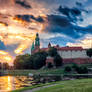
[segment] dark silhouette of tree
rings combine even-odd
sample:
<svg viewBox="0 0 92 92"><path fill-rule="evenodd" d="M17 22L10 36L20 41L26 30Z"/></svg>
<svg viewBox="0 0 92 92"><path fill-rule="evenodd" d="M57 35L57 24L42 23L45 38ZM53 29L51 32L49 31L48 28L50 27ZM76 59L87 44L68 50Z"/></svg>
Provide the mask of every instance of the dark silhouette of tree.
<svg viewBox="0 0 92 92"><path fill-rule="evenodd" d="M92 48L91 48L86 51L87 57L88 55L91 59L92 55Z"/></svg>
<svg viewBox="0 0 92 92"><path fill-rule="evenodd" d="M66 66L64 70L65 72L69 72L73 70L72 69L70 66Z"/></svg>
<svg viewBox="0 0 92 92"><path fill-rule="evenodd" d="M51 55L49 56L54 57L56 54L57 56L57 49L53 47L50 47L48 51L48 55Z"/></svg>
<svg viewBox="0 0 92 92"><path fill-rule="evenodd" d="M63 62L63 61L59 54L58 53L56 48L52 47L50 47L48 51L48 55L49 55L54 58L54 65L57 67L62 66Z"/></svg>
<svg viewBox="0 0 92 92"><path fill-rule="evenodd" d="M80 74L84 74L88 73L88 68L84 66L80 66L82 67L78 67L76 70L76 72Z"/></svg>
<svg viewBox="0 0 92 92"><path fill-rule="evenodd" d="M54 56L54 63L56 67L58 67L62 66L63 62L63 61L59 54L56 54L56 56Z"/></svg>
<svg viewBox="0 0 92 92"><path fill-rule="evenodd" d="M14 65L15 69L39 69L45 65L46 65L46 64L45 60L46 62L47 53L43 51L40 51L36 53L31 55L28 54L16 56L16 59L14 61Z"/></svg>
<svg viewBox="0 0 92 92"><path fill-rule="evenodd" d="M3 69L6 69L4 70L9 69L9 65L6 61L4 64L3 62Z"/></svg>
<svg viewBox="0 0 92 92"><path fill-rule="evenodd" d="M46 65L46 61L47 53L43 51L40 51L36 53L31 56L30 60L33 64L33 69L39 69L44 66Z"/></svg>
<svg viewBox="0 0 92 92"><path fill-rule="evenodd" d="M47 65L47 68L52 68L53 66L51 62L50 61Z"/></svg>
<svg viewBox="0 0 92 92"><path fill-rule="evenodd" d="M16 57L14 61L14 68L17 69L26 69L30 68L26 65L29 65L30 57L30 55L28 54L24 54L26 55L22 55L16 56Z"/></svg>

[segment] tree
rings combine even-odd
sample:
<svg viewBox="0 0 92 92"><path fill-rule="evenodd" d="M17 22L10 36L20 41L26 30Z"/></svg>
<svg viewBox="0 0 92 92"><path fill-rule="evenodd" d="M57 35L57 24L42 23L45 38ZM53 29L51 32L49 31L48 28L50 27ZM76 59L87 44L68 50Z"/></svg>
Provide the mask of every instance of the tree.
<svg viewBox="0 0 92 92"><path fill-rule="evenodd" d="M46 62L47 53L43 51L40 51L36 53L31 56L30 60L33 64L33 69L39 69L47 64L46 63L45 60Z"/></svg>
<svg viewBox="0 0 92 92"><path fill-rule="evenodd" d="M50 61L47 65L48 68L52 68L53 66L51 62Z"/></svg>
<svg viewBox="0 0 92 92"><path fill-rule="evenodd" d="M3 69L6 69L4 70L9 69L9 65L6 61L6 63L3 63Z"/></svg>
<svg viewBox="0 0 92 92"><path fill-rule="evenodd" d="M14 61L14 65L15 69L28 69L30 67L26 66L30 64L28 62L30 61L30 55L28 54L24 54L26 55L22 55L16 56L16 57ZM30 66L31 66L32 65L30 65Z"/></svg>
<svg viewBox="0 0 92 92"><path fill-rule="evenodd" d="M76 63L75 63L73 63L72 67L76 72L79 67Z"/></svg>
<svg viewBox="0 0 92 92"><path fill-rule="evenodd" d="M86 53L88 57L89 56L91 59L92 55L92 48L88 49Z"/></svg>
<svg viewBox="0 0 92 92"><path fill-rule="evenodd" d="M63 63L61 62L63 61L59 54L56 54L56 56L54 56L54 63L56 67L62 66Z"/></svg>
<svg viewBox="0 0 92 92"><path fill-rule="evenodd" d="M50 47L48 51L48 55L54 58L54 63L56 67L62 66L62 59L58 53L56 48L52 47Z"/></svg>
<svg viewBox="0 0 92 92"><path fill-rule="evenodd" d="M84 66L82 66L78 68L77 67L77 71L76 69L77 73L81 74L85 74L88 73L88 68Z"/></svg>
<svg viewBox="0 0 92 92"><path fill-rule="evenodd" d="M52 57L54 57L57 53L57 49L53 47L51 47L50 49L49 47L48 54Z"/></svg>
<svg viewBox="0 0 92 92"><path fill-rule="evenodd" d="M64 70L65 72L69 72L73 69L69 66L66 66Z"/></svg>

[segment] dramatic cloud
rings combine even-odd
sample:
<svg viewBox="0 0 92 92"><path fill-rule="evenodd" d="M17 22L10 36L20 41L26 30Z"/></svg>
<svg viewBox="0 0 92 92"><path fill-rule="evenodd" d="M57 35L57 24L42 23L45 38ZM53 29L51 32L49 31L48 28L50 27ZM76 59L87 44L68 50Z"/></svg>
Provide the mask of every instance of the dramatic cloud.
<svg viewBox="0 0 92 92"><path fill-rule="evenodd" d="M0 50L6 50L6 47L2 41L0 41Z"/></svg>
<svg viewBox="0 0 92 92"><path fill-rule="evenodd" d="M31 44L35 38L35 34L38 32L40 34L41 42L41 47L46 47L49 42L50 42L54 45L58 44L61 46L67 46L65 45L74 46L82 46L85 48L90 47L90 43L87 42L91 40L87 38L87 36L92 35L92 4L90 0L0 0L0 37L1 43L0 47L2 55L4 54L10 57L8 57L3 58L5 59L4 62L7 58L8 60L12 60L14 59L10 59L19 54L30 53ZM85 45L87 44L88 46Z"/></svg>
<svg viewBox="0 0 92 92"><path fill-rule="evenodd" d="M24 1L18 0L14 1L17 3L15 4L18 4L22 6L23 7L29 9L27 8L31 8L32 7L28 4L27 3L25 0Z"/></svg>

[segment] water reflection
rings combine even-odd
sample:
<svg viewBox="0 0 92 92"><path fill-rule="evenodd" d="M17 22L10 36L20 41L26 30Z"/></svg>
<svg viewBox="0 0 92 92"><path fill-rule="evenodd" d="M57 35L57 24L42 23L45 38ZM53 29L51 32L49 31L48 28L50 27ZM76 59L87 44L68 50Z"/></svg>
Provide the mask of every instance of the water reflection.
<svg viewBox="0 0 92 92"><path fill-rule="evenodd" d="M18 89L23 87L30 86L32 81L32 78L31 78L24 76L15 76L17 77L11 76L3 76L1 77L0 78L0 92L11 92L11 90ZM30 80L30 81L29 82L29 80Z"/></svg>
<svg viewBox="0 0 92 92"><path fill-rule="evenodd" d="M23 76L1 76L0 79L0 92L11 92L11 90L18 89L24 87L29 87L29 86L41 83L45 83L54 81L58 81L61 80L61 76L50 76L52 75L48 76L44 76L38 75L33 77Z"/></svg>

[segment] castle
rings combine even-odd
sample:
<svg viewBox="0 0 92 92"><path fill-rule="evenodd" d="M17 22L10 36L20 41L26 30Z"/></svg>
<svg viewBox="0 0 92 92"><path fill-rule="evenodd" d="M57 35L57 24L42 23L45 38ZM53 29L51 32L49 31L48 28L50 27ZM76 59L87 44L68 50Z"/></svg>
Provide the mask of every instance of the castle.
<svg viewBox="0 0 92 92"><path fill-rule="evenodd" d="M66 63L64 64L69 63L74 63L81 64L88 63L92 63L92 59L87 56L86 53L86 49L84 49L81 47L71 47L67 46L65 47L61 47L59 45L53 46L53 47L57 49L58 54L62 57L63 61L63 63ZM33 42L31 50L31 54L38 52L40 50L44 51L48 51L51 46L51 43L49 43L47 48L40 48L40 43L39 34L37 33L36 35L35 42ZM49 56L48 55L46 62L49 63L47 62L52 62L53 64L53 58Z"/></svg>

